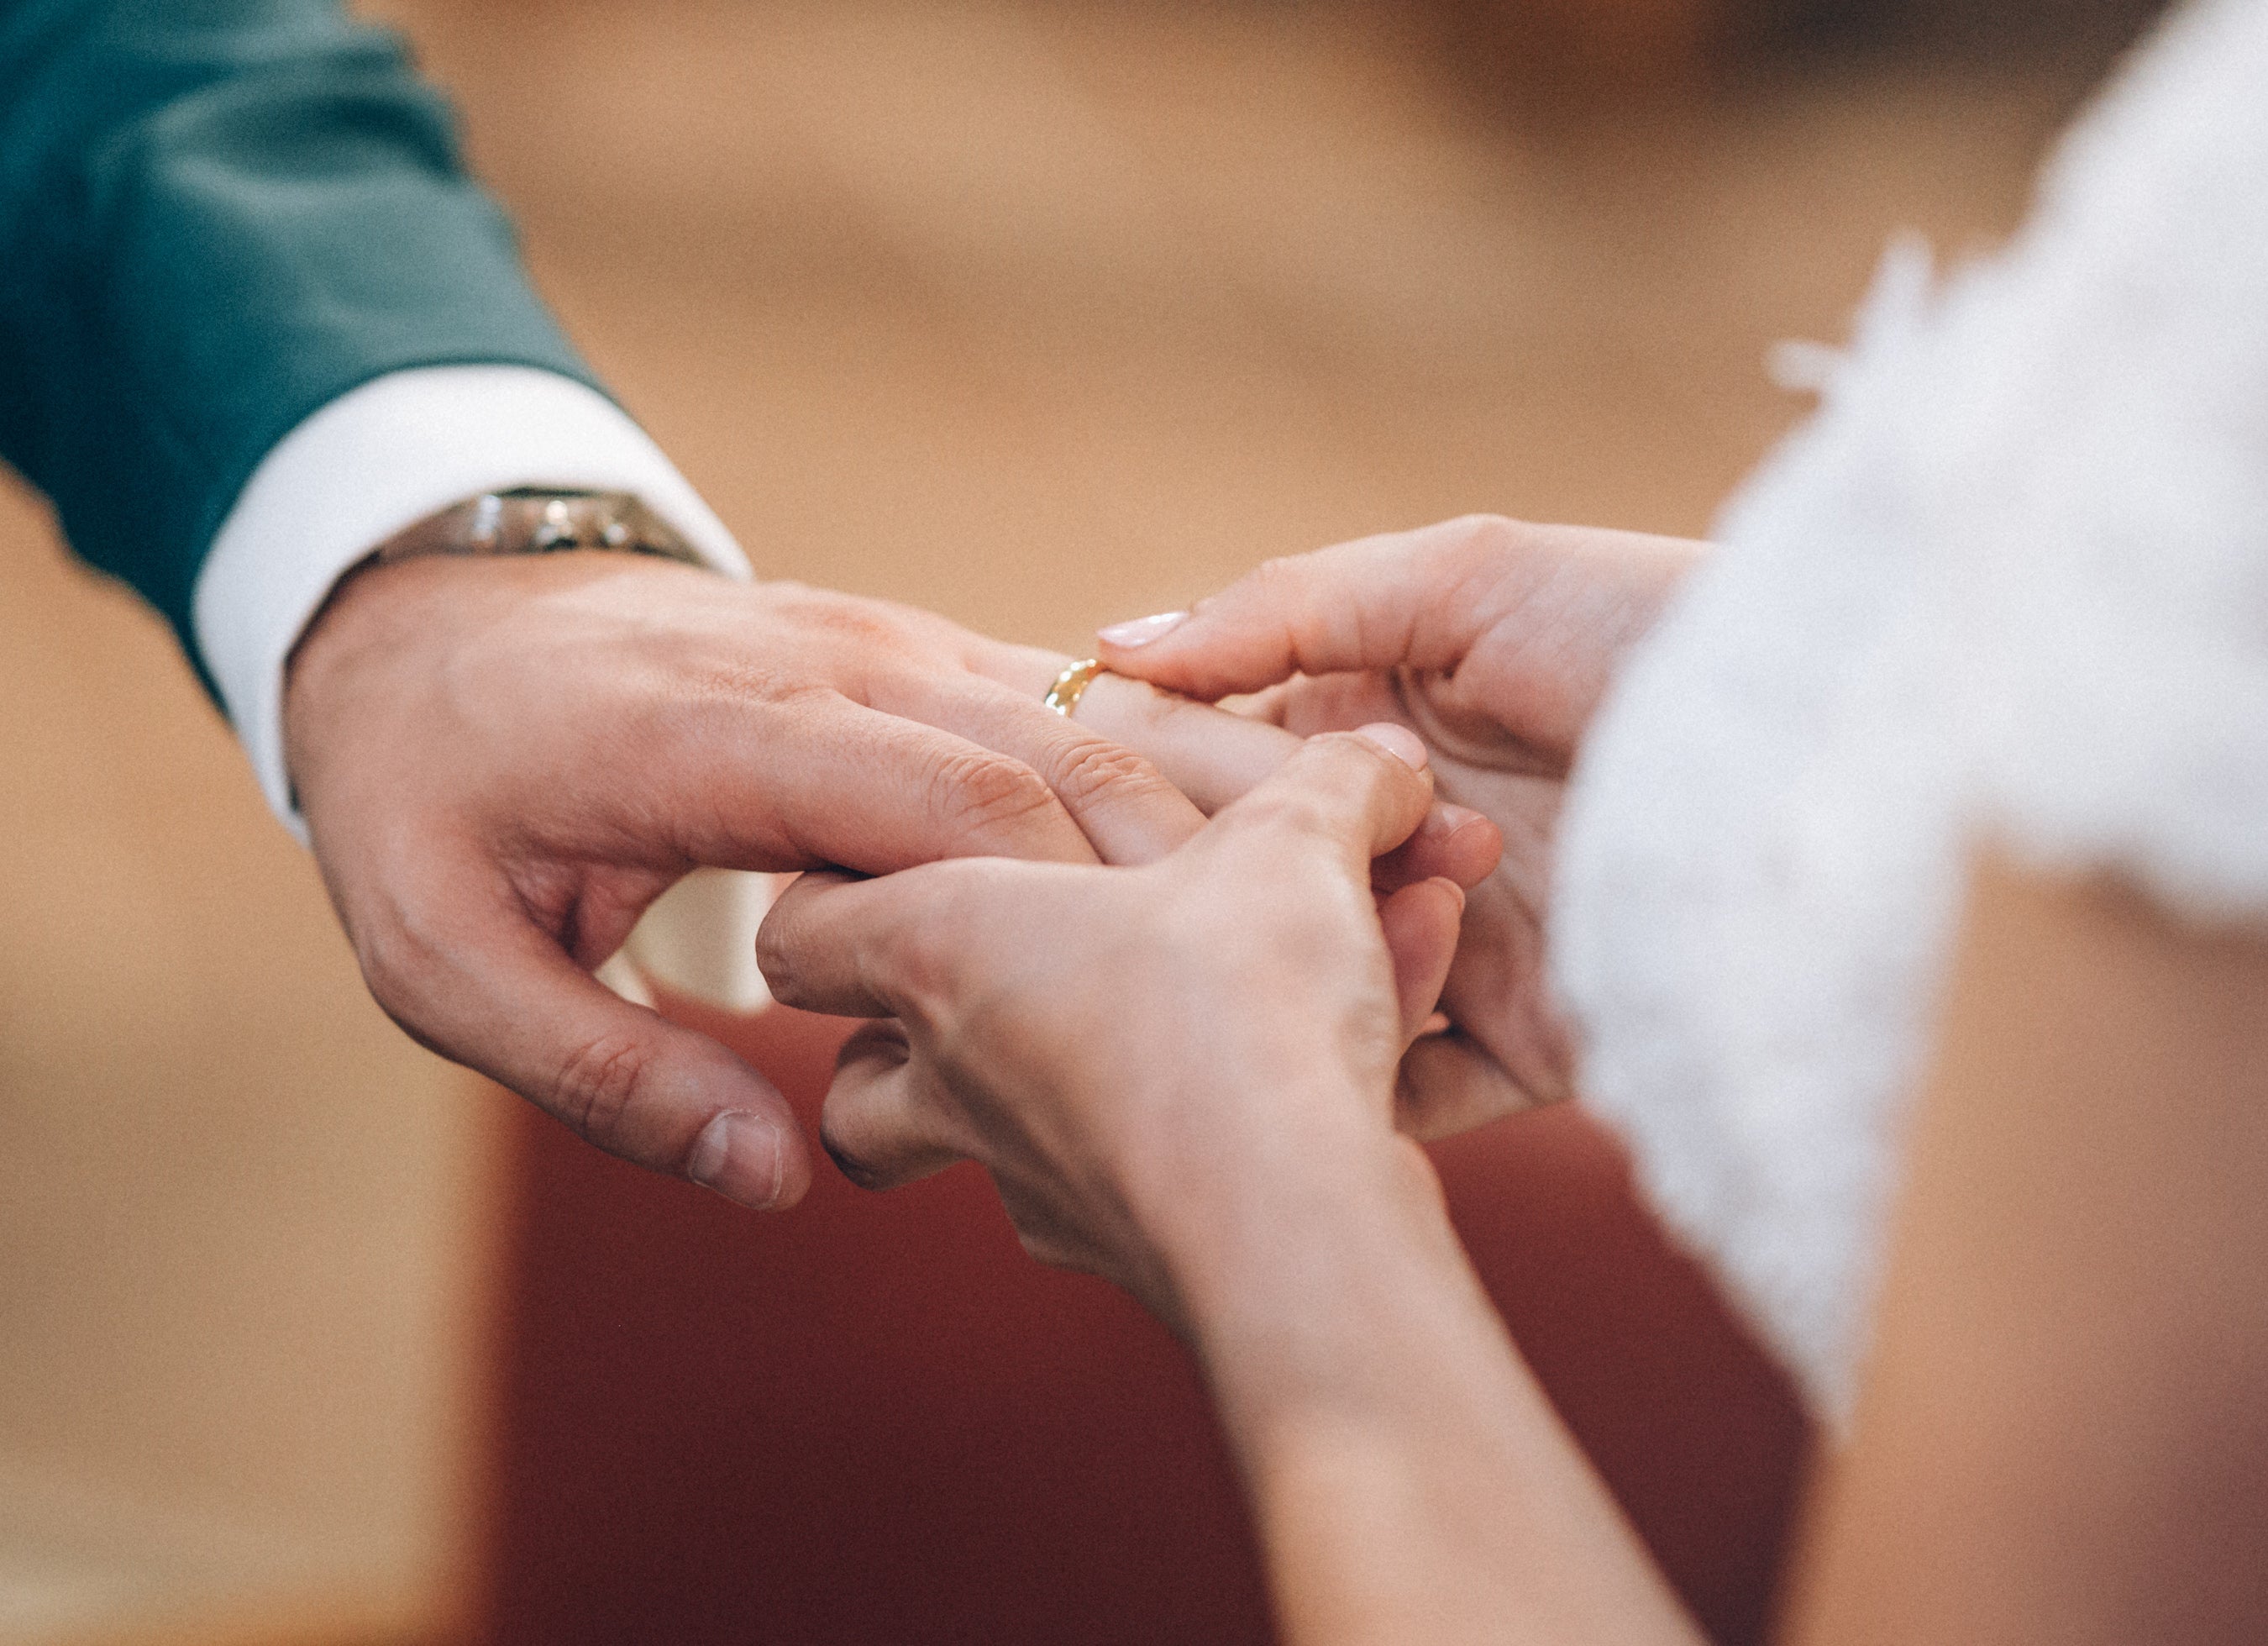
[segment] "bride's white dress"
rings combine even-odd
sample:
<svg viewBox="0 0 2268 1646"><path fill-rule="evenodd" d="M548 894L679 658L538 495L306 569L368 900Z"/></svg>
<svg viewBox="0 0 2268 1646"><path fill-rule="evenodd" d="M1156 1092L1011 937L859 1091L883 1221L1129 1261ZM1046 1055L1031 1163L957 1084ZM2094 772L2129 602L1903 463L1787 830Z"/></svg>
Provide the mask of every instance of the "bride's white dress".
<svg viewBox="0 0 2268 1646"><path fill-rule="evenodd" d="M1565 814L1554 935L1558 987L1581 1030L1587 1097L1628 1136L1644 1183L1675 1230L1712 1263L1825 1414L1847 1410L1896 1168L1904 1105L1921 1071L1970 841L1985 836L2043 867L2123 872L2184 911L2216 918L2268 912L2268 3L2211 0L2176 14L2062 147L2026 230L2000 256L1938 282L1918 249L1895 251L1817 415L1750 482L1720 522L1721 546L1620 679L1586 749Z"/></svg>

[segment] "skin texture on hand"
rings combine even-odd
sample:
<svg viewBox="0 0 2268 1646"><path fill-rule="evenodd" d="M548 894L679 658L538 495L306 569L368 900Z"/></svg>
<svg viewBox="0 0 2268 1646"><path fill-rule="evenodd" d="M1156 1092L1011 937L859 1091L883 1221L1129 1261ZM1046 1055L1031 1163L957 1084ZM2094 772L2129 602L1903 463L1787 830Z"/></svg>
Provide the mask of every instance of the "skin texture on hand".
<svg viewBox="0 0 2268 1646"><path fill-rule="evenodd" d="M1142 757L1040 704L1063 658L989 641L924 613L786 584L747 586L642 556L579 552L544 557L417 560L358 572L342 585L294 654L284 703L288 765L330 894L376 999L415 1038L520 1092L610 1153L702 1182L751 1207L792 1205L808 1182L809 1155L779 1095L724 1048L614 996L591 977L659 894L696 865L780 872L832 865L880 874L942 858L994 855L1072 863L1152 860L1195 834L1204 815ZM1202 790L1211 765L1273 763L1293 743L1285 734L1130 689L1113 699L1112 724L1169 752Z"/></svg>
<svg viewBox="0 0 2268 1646"><path fill-rule="evenodd" d="M1103 631L1101 653L1114 671L1207 702L1244 696L1241 712L1302 735L1394 720L1425 738L1441 798L1494 822L1505 842L1500 867L1473 891L1442 1002L1453 1031L1418 1042L1403 1070L1403 1126L1417 1136L1440 1136L1571 1092L1570 1041L1547 996L1543 954L1554 830L1575 752L1623 657L1646 632L1706 546L1682 540L1472 516L1270 562L1186 614L1168 614Z"/></svg>

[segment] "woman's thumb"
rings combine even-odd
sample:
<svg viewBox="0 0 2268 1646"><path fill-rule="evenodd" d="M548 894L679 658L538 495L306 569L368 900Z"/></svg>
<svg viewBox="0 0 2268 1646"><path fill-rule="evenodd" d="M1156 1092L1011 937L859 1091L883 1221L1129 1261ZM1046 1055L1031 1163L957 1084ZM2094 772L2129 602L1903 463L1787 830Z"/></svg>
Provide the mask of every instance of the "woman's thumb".
<svg viewBox="0 0 2268 1646"><path fill-rule="evenodd" d="M1292 676L1400 667L1447 668L1455 665L1470 638L1469 625L1438 620L1444 587L1454 587L1455 565L1486 550L1486 521L1454 520L1411 531L1361 539L1306 555L1270 560L1190 611L1165 613L1109 626L1099 631L1100 656L1113 671L1203 700L1258 690Z"/></svg>

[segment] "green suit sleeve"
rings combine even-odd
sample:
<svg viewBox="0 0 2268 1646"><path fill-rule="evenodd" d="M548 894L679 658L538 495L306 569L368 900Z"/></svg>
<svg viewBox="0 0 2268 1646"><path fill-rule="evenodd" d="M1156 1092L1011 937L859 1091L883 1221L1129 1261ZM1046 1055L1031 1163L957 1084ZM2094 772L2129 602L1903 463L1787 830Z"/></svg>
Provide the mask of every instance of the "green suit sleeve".
<svg viewBox="0 0 2268 1646"><path fill-rule="evenodd" d="M332 399L386 372L431 365L509 362L593 380L526 281L504 218L464 173L450 110L413 72L394 36L350 23L331 0L0 0L0 454L50 498L75 550L135 587L172 622L195 660L188 610L197 573L217 529L261 458L296 424Z"/></svg>

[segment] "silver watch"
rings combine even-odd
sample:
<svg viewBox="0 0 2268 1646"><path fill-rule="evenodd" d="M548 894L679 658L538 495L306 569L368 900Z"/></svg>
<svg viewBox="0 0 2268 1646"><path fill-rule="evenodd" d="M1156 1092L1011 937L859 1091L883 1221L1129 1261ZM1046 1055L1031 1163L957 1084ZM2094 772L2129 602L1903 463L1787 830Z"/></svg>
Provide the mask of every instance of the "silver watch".
<svg viewBox="0 0 2268 1646"><path fill-rule="evenodd" d="M371 558L383 565L429 556L482 557L600 550L649 554L702 567L708 563L633 492L528 486L483 493L424 518L379 545Z"/></svg>

